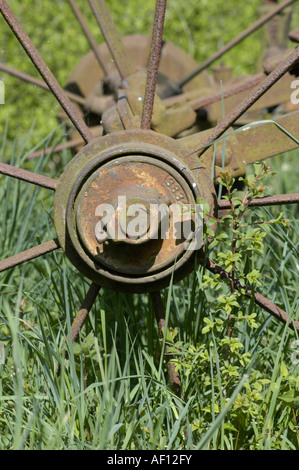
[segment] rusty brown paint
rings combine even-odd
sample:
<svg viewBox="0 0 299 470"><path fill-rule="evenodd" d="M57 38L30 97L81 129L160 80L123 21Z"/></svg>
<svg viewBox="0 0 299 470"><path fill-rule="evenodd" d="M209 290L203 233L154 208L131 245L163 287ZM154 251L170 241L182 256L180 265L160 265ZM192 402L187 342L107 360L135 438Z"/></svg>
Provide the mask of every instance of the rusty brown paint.
<svg viewBox="0 0 299 470"><path fill-rule="evenodd" d="M51 190L55 191L57 183L57 180L41 175L35 173L30 171L15 167L11 165L4 163L0 162L0 174L2 174L18 179L40 186Z"/></svg>
<svg viewBox="0 0 299 470"><path fill-rule="evenodd" d="M161 53L162 42L164 25L167 0L157 0L155 9L153 26L152 31L151 44L149 58L147 68L147 78L144 98L141 122L141 129L150 129L155 97L157 82Z"/></svg>
<svg viewBox="0 0 299 470"><path fill-rule="evenodd" d="M178 84L181 88L185 85L192 79L203 71L213 63L238 44L258 29L265 24L275 16L297 0L287 0L280 4L275 8L267 13L246 29L243 32L221 48L214 54L206 60L191 73L182 79Z"/></svg>
<svg viewBox="0 0 299 470"><path fill-rule="evenodd" d="M15 16L10 8L4 0L0 0L0 11L6 21L34 65L39 72L46 83L72 122L80 133L86 143L91 142L94 138L92 133L69 99L48 67Z"/></svg>
<svg viewBox="0 0 299 470"><path fill-rule="evenodd" d="M60 245L57 239L54 239L34 247L15 255L0 261L0 272L2 272L13 267L23 264L23 263L39 257L46 254L58 249Z"/></svg>
<svg viewBox="0 0 299 470"><path fill-rule="evenodd" d="M289 327L298 331L299 331L299 321L292 320L287 313L271 301L263 296L259 292L253 291L251 287L242 285L238 280L234 280L234 288L245 291L246 295L249 297L253 296L256 303L273 316L284 324L288 324ZM226 279L231 281L232 278L230 273L227 273L222 267L217 265L211 260L207 257L206 264L206 268L214 274L219 274L222 279Z"/></svg>
<svg viewBox="0 0 299 470"><path fill-rule="evenodd" d="M299 193L292 194L285 194L263 197L251 200L248 205L250 207L263 207L276 205L291 204L299 204ZM229 201L225 200L219 200L218 203L218 210L229 210L231 207Z"/></svg>

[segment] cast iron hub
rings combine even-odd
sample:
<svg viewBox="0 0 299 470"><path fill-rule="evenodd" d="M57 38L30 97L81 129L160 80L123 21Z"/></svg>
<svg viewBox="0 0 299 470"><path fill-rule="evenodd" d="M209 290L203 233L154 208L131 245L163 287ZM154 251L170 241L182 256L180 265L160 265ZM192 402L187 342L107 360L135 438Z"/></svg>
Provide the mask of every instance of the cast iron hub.
<svg viewBox="0 0 299 470"><path fill-rule="evenodd" d="M86 276L103 286L129 292L146 292L168 285L172 274L176 281L190 272L194 267L195 258L202 245L195 250L187 249L194 234L194 230L187 234L175 223L173 208L188 208L184 217L194 229L194 215L192 210L201 196L206 199L208 174L202 169L200 185L182 161L185 149L172 139L150 131L132 130L105 136L90 143L79 152L69 164L60 179L56 191L54 214L55 225L60 244L73 264ZM210 200L212 195L208 191Z"/></svg>

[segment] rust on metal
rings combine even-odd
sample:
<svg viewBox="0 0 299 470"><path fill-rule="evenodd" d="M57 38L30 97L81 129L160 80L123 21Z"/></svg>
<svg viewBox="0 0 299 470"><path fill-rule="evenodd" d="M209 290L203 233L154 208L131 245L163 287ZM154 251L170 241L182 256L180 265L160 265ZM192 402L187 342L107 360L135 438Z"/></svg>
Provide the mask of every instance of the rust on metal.
<svg viewBox="0 0 299 470"><path fill-rule="evenodd" d="M144 99L141 122L141 129L150 129L155 97L160 60L164 25L167 0L156 0L156 4L152 32L150 52L148 61L147 72L147 78Z"/></svg>
<svg viewBox="0 0 299 470"><path fill-rule="evenodd" d="M281 128L285 129L291 136L299 136L299 112L289 113L280 117L275 119L275 122L261 122L260 124L251 126L249 125L234 133L228 132L225 137L226 147L224 166L232 171L232 176L237 177L245 174L246 170L246 165L286 152L293 150L298 148L298 142L282 132ZM215 168L212 170L212 164L214 160L214 151L211 146L199 160L196 154L199 149L203 147L208 138L214 131L214 129L210 129L181 139L180 142L190 151L185 157L186 164L194 171L202 165L205 165L209 172L214 174L214 179L216 183L220 171L222 171L222 147L221 142L216 146L215 159Z"/></svg>
<svg viewBox="0 0 299 470"><path fill-rule="evenodd" d="M1 70L15 77L39 87L47 91L51 91L47 84L44 82L33 77L29 75L14 69L1 63L0 64L0 70ZM82 97L78 95L68 91L65 91L66 95L73 101L81 105L86 106L86 100Z"/></svg>
<svg viewBox="0 0 299 470"><path fill-rule="evenodd" d="M259 198L249 201L248 206L251 207L260 207L277 205L290 204L299 204L299 193L295 193L291 194L285 194L269 196ZM231 207L229 201L223 199L218 201L218 210L229 210Z"/></svg>
<svg viewBox="0 0 299 470"><path fill-rule="evenodd" d="M57 239L54 239L34 247L15 255L0 261L0 272L2 272L13 267L23 264L23 263L39 257L46 254L58 249L60 245Z"/></svg>
<svg viewBox="0 0 299 470"><path fill-rule="evenodd" d="M290 40L294 42L299 43L299 27L296 28L290 32L288 36Z"/></svg>
<svg viewBox="0 0 299 470"><path fill-rule="evenodd" d="M259 84L266 76L262 73L254 75L245 81L237 84L231 87L209 97L205 97L197 99L191 100L188 105L194 110L197 110L208 105L235 95L250 89Z"/></svg>
<svg viewBox="0 0 299 470"><path fill-rule="evenodd" d="M96 59L101 68L105 75L108 75L107 68L105 62L102 57L99 51L99 49L97 43L95 39L91 33L87 24L75 0L68 0L69 3L87 39L92 49Z"/></svg>
<svg viewBox="0 0 299 470"><path fill-rule="evenodd" d="M98 284L92 283L73 322L71 328L71 338L72 342L76 341L81 330L95 301L101 288Z"/></svg>
<svg viewBox="0 0 299 470"><path fill-rule="evenodd" d="M85 183L77 197L77 226L79 234L85 248L92 258L109 268L130 275L143 275L159 271L174 262L181 257L185 249L185 239L176 239L173 232L173 224L170 216L169 238L161 240L158 236L159 226L155 227L155 220L158 220L158 212L155 218L153 212L157 206L169 206L177 203L194 205L195 201L192 191L178 172L170 166L150 157L136 154L119 157L100 167ZM152 224L144 228L145 233L136 238L126 235L126 228L122 223L123 212L132 204L139 205L149 212L145 216L148 222L152 215ZM115 226L106 225L105 234L101 240L97 239L95 229L98 219L95 214L98 204L109 204L115 208ZM118 233L117 228L118 223L123 237L121 242L117 242ZM118 202L119 197L125 198L125 202ZM113 240L113 234L117 239Z"/></svg>
<svg viewBox="0 0 299 470"><path fill-rule="evenodd" d="M155 292L151 294L151 298L154 312L156 319L159 335L162 341L164 338L166 333L165 330L166 325L165 320L165 311L163 303L160 292ZM175 370L175 364L171 362L173 356L168 351L170 347L168 344L165 344L165 348L164 353L171 387L175 394L179 397L181 396L182 390L181 391L182 386L180 377L179 372Z"/></svg>
<svg viewBox="0 0 299 470"><path fill-rule="evenodd" d="M74 149L78 151L85 145L84 141L82 137L78 137L78 131L72 131L68 137L70 140L64 143L58 145L54 147L50 146L44 149L36 151L30 154L26 158L26 160L30 160L38 158L44 155L61 152L68 149ZM103 130L102 126L96 126L91 128L92 132L95 137L99 137L103 135Z"/></svg>
<svg viewBox="0 0 299 470"><path fill-rule="evenodd" d="M286 0L286 1L278 5L267 13L246 29L239 35L217 51L216 53L206 60L191 73L182 79L178 84L181 88L185 85L197 75L203 71L213 63L220 58L227 52L246 38L270 20L276 15L292 4L295 0Z"/></svg>
<svg viewBox="0 0 299 470"><path fill-rule="evenodd" d="M172 273L177 281L193 270L195 257L197 252L182 250L183 241L170 239L136 240L114 241L110 236L108 246L105 239L99 241L100 235L95 232L95 227L99 220L95 215L96 207L102 202L108 203L112 206L117 203L118 196L125 195L129 200L136 199L145 201L145 207L148 202L161 199L162 203L184 201L194 203L198 197L205 198L213 209L215 198L214 189L207 172L202 168L198 171L199 185L183 162L183 156L186 151L177 141L151 131L136 129L105 135L90 145L83 148L71 161L61 177L57 187L54 206L54 223L61 246L76 268L93 281L103 286L129 292L149 292L167 285Z"/></svg>
<svg viewBox="0 0 299 470"><path fill-rule="evenodd" d="M213 143L217 139L221 136L262 96L289 70L299 61L299 47L296 50L267 76L254 91L230 112L228 116L219 123L204 144L204 148L199 151L198 156L200 157Z"/></svg>
<svg viewBox="0 0 299 470"><path fill-rule="evenodd" d="M78 139L73 139L68 142L66 142L62 144L58 144L58 145L54 147L52 146L45 149L36 151L32 153L26 157L26 160L30 160L41 157L41 156L50 154L51 153L57 153L63 151L67 149L73 149L78 147L82 147L84 144L84 142L82 138L76 138Z"/></svg>
<svg viewBox="0 0 299 470"><path fill-rule="evenodd" d="M48 189L55 191L57 183L57 180L26 170L19 168L13 166L5 163L0 162L0 173L8 176L28 182Z"/></svg>
<svg viewBox="0 0 299 470"><path fill-rule="evenodd" d="M29 38L7 4L4 0L0 0L0 11L6 21L22 46L25 51L60 104L68 116L80 133L86 143L91 142L94 138L92 133L67 96L50 70Z"/></svg>
<svg viewBox="0 0 299 470"><path fill-rule="evenodd" d="M126 49L125 49L121 38L114 23L109 10L104 0L87 0L99 25L106 42L111 54L122 80L123 80L130 75L135 71L132 67L127 55Z"/></svg>

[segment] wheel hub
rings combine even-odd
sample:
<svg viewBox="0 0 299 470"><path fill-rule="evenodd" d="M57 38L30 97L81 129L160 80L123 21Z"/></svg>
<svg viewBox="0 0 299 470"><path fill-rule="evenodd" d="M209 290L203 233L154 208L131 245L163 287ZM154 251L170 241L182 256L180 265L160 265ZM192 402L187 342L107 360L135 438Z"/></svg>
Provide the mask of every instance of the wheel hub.
<svg viewBox="0 0 299 470"><path fill-rule="evenodd" d="M200 185L182 161L183 151L176 141L156 133L138 130L133 130L106 136L93 142L82 149L69 164L59 181L56 193L54 216L55 224L60 243L70 259L81 272L102 285L128 291L150 291L167 284L172 274L177 278L184 277L194 266L195 253L200 251L201 243L197 241L195 249L189 249L196 235L195 218L196 199L207 195L205 180L209 177L203 171Z"/></svg>

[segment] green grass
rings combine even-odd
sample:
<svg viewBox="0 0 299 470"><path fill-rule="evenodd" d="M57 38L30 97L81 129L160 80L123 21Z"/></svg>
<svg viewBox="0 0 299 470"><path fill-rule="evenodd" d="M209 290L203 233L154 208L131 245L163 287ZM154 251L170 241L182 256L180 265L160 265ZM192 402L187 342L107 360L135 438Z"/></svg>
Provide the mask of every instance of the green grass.
<svg viewBox="0 0 299 470"><path fill-rule="evenodd" d="M101 292L82 331L78 344L68 344L66 340L73 319L89 287L89 282L76 271L59 250L49 255L0 274L0 339L5 345L5 361L0 367L0 449L154 449L299 449L298 366L292 362L292 344L298 335L244 298L242 308L248 315L256 311L258 328L250 328L245 322L234 335L243 345L243 353L250 355L250 362L242 364L236 356L232 356L231 365L237 367L237 376L223 370L223 353L218 344L226 332L203 334L204 317L215 318L215 292L201 287L204 271L201 267L180 283L162 291L174 340L180 342L181 378L184 398L177 398L169 386L165 364L160 352L160 343L149 297L145 295L126 295L109 291ZM42 92L20 98L22 88L12 94L1 117L2 148L0 160L57 178L71 156L68 152L24 164L26 155L45 138L43 145L54 145L63 133L50 111L57 108L51 98L44 99ZM0 180L0 260L55 236L52 220L53 192L2 176ZM298 304L298 206L285 206L285 212L291 223L292 230L288 231L281 227L273 228L266 238L263 256L252 261L262 274L264 295L278 304L294 318L299 319ZM84 39L60 42L67 2L57 2L54 33L45 8L41 14L41 2L31 1L30 13L18 2L12 1L29 32L33 32L44 56L63 82L77 59L76 54L88 51ZM221 37L221 18L212 15L224 2L192 2L190 8L179 8L183 1L169 7L169 27L166 31L167 38L179 37L182 47L193 49L199 61L208 55L207 40L201 39L201 27L211 40L211 48L216 49ZM277 175L268 180L270 194L295 192L298 184L298 150L272 159L268 163L277 170ZM123 32L142 31L144 26L149 27L149 7L140 1L140 16L131 25L129 12L120 16ZM22 54L7 31L4 35L3 49L8 46L8 62L30 73L30 67ZM246 14L239 24L225 30L225 42L252 20L258 1L246 3ZM247 61L255 55L245 48L246 53L238 65L238 73L253 65ZM259 210L269 218L278 214L279 208ZM193 25L192 6L197 12L198 27ZM112 1L113 12L116 16L120 3ZM209 7L211 16L200 13ZM179 25L184 34L174 34ZM229 21L229 11L225 10L225 21ZM68 52L61 68L62 54ZM191 42L189 31L196 34ZM229 59L236 63L236 54ZM210 18L215 28L209 27ZM57 375L58 364L62 371ZM6 109L10 116L8 123Z"/></svg>

